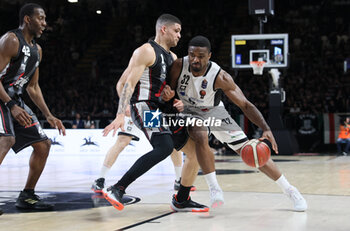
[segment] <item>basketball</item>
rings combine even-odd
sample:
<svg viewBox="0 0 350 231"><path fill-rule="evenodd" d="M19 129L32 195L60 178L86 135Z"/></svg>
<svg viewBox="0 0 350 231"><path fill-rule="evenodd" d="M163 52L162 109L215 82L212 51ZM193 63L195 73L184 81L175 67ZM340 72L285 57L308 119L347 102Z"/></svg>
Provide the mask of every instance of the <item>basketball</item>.
<svg viewBox="0 0 350 231"><path fill-rule="evenodd" d="M270 149L267 144L257 139L254 139L250 140L242 147L241 152L241 157L244 162L248 165L252 167L258 168L264 166L269 159L271 155L271 153Z"/></svg>

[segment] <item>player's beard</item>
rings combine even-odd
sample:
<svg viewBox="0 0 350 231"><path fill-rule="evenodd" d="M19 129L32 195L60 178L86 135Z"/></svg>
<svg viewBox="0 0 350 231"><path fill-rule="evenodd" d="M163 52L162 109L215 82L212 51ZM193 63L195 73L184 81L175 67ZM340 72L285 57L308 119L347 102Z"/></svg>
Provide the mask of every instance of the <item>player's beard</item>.
<svg viewBox="0 0 350 231"><path fill-rule="evenodd" d="M200 72L201 70L201 68L200 64L195 67L195 65L194 67L192 63L191 66L192 71L196 72Z"/></svg>

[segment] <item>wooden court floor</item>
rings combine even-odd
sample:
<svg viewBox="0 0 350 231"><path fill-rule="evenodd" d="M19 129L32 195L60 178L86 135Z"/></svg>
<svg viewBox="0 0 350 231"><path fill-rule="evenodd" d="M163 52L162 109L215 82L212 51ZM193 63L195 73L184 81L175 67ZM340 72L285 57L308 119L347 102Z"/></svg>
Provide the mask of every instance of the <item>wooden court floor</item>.
<svg viewBox="0 0 350 231"><path fill-rule="evenodd" d="M25 182L28 168L28 155L12 155L6 157L0 169L0 206L5 213L0 218L0 229L5 231L24 230L43 231L50 230L82 230L86 231L109 230L209 230L218 231L227 230L300 231L304 230L331 231L350 230L350 156L319 155L313 156L273 156L274 160L290 182L302 192L308 202L309 208L306 212L293 212L291 203L280 191L278 186L261 173L243 164L238 156L228 157L216 156L216 163L218 179L225 193L225 206L206 213L173 213L169 207L173 190L174 172L172 164L169 158L162 162L132 184L127 190L127 194L134 196L141 199L138 203L127 205L123 211L118 211L112 207L102 198L90 191L91 184L98 174L104 155L77 155L71 154L51 155L36 190L42 198L55 204L55 211L47 212L22 212L14 208L14 202ZM134 161L138 157L123 155L123 152L110 172L107 181L107 185L115 183ZM191 194L192 199L201 203L209 204L209 193L203 176L199 175L195 183L197 190Z"/></svg>

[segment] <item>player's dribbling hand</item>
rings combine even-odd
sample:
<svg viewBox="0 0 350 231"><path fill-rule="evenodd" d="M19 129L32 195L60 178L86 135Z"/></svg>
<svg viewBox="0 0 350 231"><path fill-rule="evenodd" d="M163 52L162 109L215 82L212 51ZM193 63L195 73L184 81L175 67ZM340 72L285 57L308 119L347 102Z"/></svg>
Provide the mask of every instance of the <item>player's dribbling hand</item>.
<svg viewBox="0 0 350 231"><path fill-rule="evenodd" d="M116 133L119 128L124 132L124 119L125 115L123 114L117 114L117 116L114 121L111 122L108 126L104 128L103 132L103 136L107 136L109 133L109 132L113 130L113 135L114 137Z"/></svg>
<svg viewBox="0 0 350 231"><path fill-rule="evenodd" d="M261 140L261 141L265 139L269 140L272 146L272 148L277 155L278 153L278 147L274 137L271 131L272 130L266 130L268 131L264 131L261 138L258 139Z"/></svg>
<svg viewBox="0 0 350 231"><path fill-rule="evenodd" d="M65 128L62 122L62 121L55 117L51 115L46 118L51 127L58 129L60 135L62 134L64 136L66 135Z"/></svg>
<svg viewBox="0 0 350 231"><path fill-rule="evenodd" d="M168 85L165 85L165 86L161 94L162 100L166 102L172 99L175 95L175 91L171 89L172 88Z"/></svg>
<svg viewBox="0 0 350 231"><path fill-rule="evenodd" d="M31 116L21 107L17 105L16 105L12 107L11 112L12 116L17 120L20 125L25 126L31 126L32 122L32 116Z"/></svg>

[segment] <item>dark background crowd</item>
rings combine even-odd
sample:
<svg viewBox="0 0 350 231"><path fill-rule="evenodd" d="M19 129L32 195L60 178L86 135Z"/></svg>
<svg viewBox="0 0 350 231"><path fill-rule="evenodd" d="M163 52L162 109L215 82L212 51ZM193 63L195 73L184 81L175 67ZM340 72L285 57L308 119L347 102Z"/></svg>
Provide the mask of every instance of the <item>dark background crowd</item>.
<svg viewBox="0 0 350 231"><path fill-rule="evenodd" d="M115 89L116 83L126 67L133 51L155 34L154 27L157 17L163 13L172 13L182 20L182 37L179 44L173 51L180 57L186 55L188 42L191 37L201 34L209 38L212 44L212 60L216 62L232 75L247 97L251 101L261 110L264 116L268 118L269 86L270 77L266 74L262 76L253 76L251 70L238 72L231 69L231 34L259 34L258 18L248 15L248 1L219 0L215 1L191 0L98 0L81 0L73 4L65 0L48 1L44 0L32 0L46 8L48 27L38 42L43 47L43 59L40 65L40 85L47 103L54 114L65 121L68 128L78 112L85 121L88 115L97 122L96 127L103 127L115 117L118 99ZM344 73L344 60L350 57L350 29L348 17L350 10L350 0L299 0L279 1L275 0L275 15L268 17L268 21L264 25L264 33L289 33L289 42L290 64L288 69L282 71L282 85L287 94L283 110L286 120L297 114L315 114L345 112L350 112L350 84L349 73ZM18 27L18 11L25 1L3 0L0 4L0 34ZM226 100L227 107L233 114L242 113L232 104ZM43 119L35 106L31 108ZM96 10L101 10L102 14L96 14Z"/></svg>

